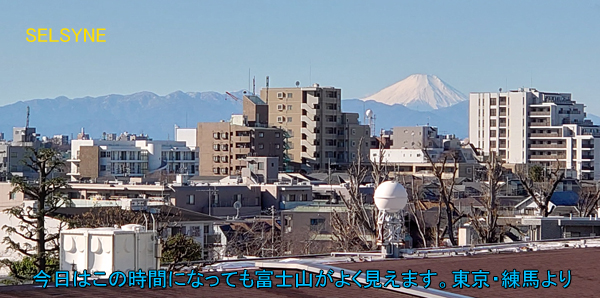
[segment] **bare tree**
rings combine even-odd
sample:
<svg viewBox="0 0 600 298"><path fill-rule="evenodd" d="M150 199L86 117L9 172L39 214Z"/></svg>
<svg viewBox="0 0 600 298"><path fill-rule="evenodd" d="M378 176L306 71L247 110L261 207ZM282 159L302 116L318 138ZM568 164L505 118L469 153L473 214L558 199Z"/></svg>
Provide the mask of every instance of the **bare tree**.
<svg viewBox="0 0 600 298"><path fill-rule="evenodd" d="M389 172L387 168L387 164L385 162L385 152L384 145L383 141L380 141L376 160L369 155L369 159L371 162L371 166L372 170L371 174L376 188L380 185L379 184L385 181L389 178ZM383 140L383 138L380 139Z"/></svg>
<svg viewBox="0 0 600 298"><path fill-rule="evenodd" d="M494 243L499 241L503 234L498 225L498 205L497 196L503 172L503 164L502 160L497 158L495 154L492 154L486 164L487 181L483 185L484 194L480 201L483 206L483 212L478 211L471 205L470 212L468 216L471 222L471 225L477 233L480 240L484 243Z"/></svg>
<svg viewBox="0 0 600 298"><path fill-rule="evenodd" d="M427 209L423 206L423 202L420 193L420 188L424 182L418 182L417 178L413 176L409 176L411 177L410 181L407 181L406 176L402 176L402 184L406 187L408 195L408 202L407 206L410 213L417 227L417 229L423 245L423 247L427 247L427 230L424 212Z"/></svg>
<svg viewBox="0 0 600 298"><path fill-rule="evenodd" d="M547 218L551 213L550 204L551 198L559 184L561 183L565 176L565 172L561 169L560 162L556 161L557 166L552 168L545 168L538 164L536 164L530 167L523 167L517 171L517 176L527 193L533 200L538 207L542 216Z"/></svg>
<svg viewBox="0 0 600 298"><path fill-rule="evenodd" d="M597 211L600 206L600 190L597 184L591 185L582 183L579 193L579 197L577 203L577 208L579 212L579 217L588 217L592 215Z"/></svg>
<svg viewBox="0 0 600 298"><path fill-rule="evenodd" d="M439 192L438 213L436 224L436 245L440 246L440 241L444 234L447 233L452 246L457 244L454 234L454 225L459 218L454 219L454 213L457 212L453 202L453 192L456 181L456 176L458 164L459 154L456 150L450 150L440 153L438 158L433 158L427 149L422 149L423 152L427 160L431 166L434 177L436 178ZM443 178L450 169L451 171L451 178L447 180ZM443 231L442 232L441 225L443 219L447 220ZM452 168L448 167L449 162L453 163ZM442 215L442 210L445 210L445 216Z"/></svg>
<svg viewBox="0 0 600 298"><path fill-rule="evenodd" d="M4 225L2 228L6 231L7 235L2 241L8 245L8 249L15 251L32 258L38 271L43 270L48 272L47 263L48 258L56 257L59 249L59 233L50 233L46 227L45 217L52 213L69 201L60 194L60 190L68 187L65 179L61 177L53 177L54 173L64 166L64 162L60 153L53 149L43 148L39 149L27 148L28 152L24 161L24 165L37 173L37 180L31 181L23 177L13 176L11 180L13 187L12 192L21 192L35 203L35 208L20 206L13 207L4 211L19 220L19 224L15 226ZM30 242L20 242L14 239L11 235L17 235ZM3 263L13 270L10 261L4 260ZM60 225L59 230L64 226Z"/></svg>
<svg viewBox="0 0 600 298"><path fill-rule="evenodd" d="M363 162L364 157L362 153L363 143L363 138L361 138L358 145L358 151L357 158L353 161L348 170L349 178L348 195L341 195L342 200L346 208L346 211L341 212L334 209L331 216L331 223L333 238L337 249L345 251L362 251L374 249L377 232L376 215L377 209L373 206L367 206L364 196L360 193L360 186L363 182L369 171L368 167Z"/></svg>
<svg viewBox="0 0 600 298"><path fill-rule="evenodd" d="M258 256L262 257L283 255L284 249L281 239L280 227L277 224L274 228L269 222L259 220L252 222L242 222L230 223L231 230L227 234L227 243L225 249L225 256Z"/></svg>

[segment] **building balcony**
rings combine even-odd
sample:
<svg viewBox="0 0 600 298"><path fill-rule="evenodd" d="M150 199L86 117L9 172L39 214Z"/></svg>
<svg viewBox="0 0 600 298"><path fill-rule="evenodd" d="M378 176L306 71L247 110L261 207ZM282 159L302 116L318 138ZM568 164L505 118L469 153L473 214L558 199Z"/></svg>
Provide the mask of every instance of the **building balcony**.
<svg viewBox="0 0 600 298"><path fill-rule="evenodd" d="M565 154L552 154L550 155L531 155L530 158L532 160L550 160L563 159L567 158Z"/></svg>
<svg viewBox="0 0 600 298"><path fill-rule="evenodd" d="M555 148L566 148L566 144L529 144L529 148L534 149L538 149Z"/></svg>
<svg viewBox="0 0 600 298"><path fill-rule="evenodd" d="M247 136L232 136L231 139L232 142L247 143L249 143L251 141L251 137L249 135Z"/></svg>
<svg viewBox="0 0 600 298"><path fill-rule="evenodd" d="M582 170L587 171L592 171L594 170L594 166L582 166Z"/></svg>
<svg viewBox="0 0 600 298"><path fill-rule="evenodd" d="M538 127L543 126L543 127L548 126L550 126L550 123L546 121L542 121L544 122L532 122L531 121L530 126L534 127Z"/></svg>
<svg viewBox="0 0 600 298"><path fill-rule="evenodd" d="M532 111L531 113L530 111L530 116L550 116L550 111Z"/></svg>
<svg viewBox="0 0 600 298"><path fill-rule="evenodd" d="M594 155L585 154L581 156L581 159L585 159L592 160L594 159Z"/></svg>
<svg viewBox="0 0 600 298"><path fill-rule="evenodd" d="M551 138L562 137L562 134L558 132L555 132L551 133L530 133L529 136L535 138Z"/></svg>

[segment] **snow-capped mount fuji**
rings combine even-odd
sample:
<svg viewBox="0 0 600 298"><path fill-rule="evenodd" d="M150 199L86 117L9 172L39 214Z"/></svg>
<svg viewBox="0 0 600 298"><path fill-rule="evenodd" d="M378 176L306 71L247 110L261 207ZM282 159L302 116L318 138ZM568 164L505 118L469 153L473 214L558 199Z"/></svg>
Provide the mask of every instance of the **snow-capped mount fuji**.
<svg viewBox="0 0 600 298"><path fill-rule="evenodd" d="M434 75L418 74L414 74L372 95L362 99L364 101L372 100L389 105L400 104L412 109L422 111L428 111L451 106L460 102L467 100L466 96Z"/></svg>

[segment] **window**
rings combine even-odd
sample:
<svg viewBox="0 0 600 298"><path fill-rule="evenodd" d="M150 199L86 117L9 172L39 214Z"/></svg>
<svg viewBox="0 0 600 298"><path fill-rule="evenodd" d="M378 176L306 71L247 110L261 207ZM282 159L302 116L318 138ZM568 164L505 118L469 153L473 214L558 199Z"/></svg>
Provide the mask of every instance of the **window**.
<svg viewBox="0 0 600 298"><path fill-rule="evenodd" d="M195 205L195 195L191 194L193 195L189 195L188 198L187 204L190 205Z"/></svg>
<svg viewBox="0 0 600 298"><path fill-rule="evenodd" d="M213 134L213 138L215 139L219 139L220 138L220 134L218 132L214 132Z"/></svg>
<svg viewBox="0 0 600 298"><path fill-rule="evenodd" d="M280 137L280 133L278 132L276 132L275 135L276 138L279 138Z"/></svg>
<svg viewBox="0 0 600 298"><path fill-rule="evenodd" d="M294 194L289 194L288 197L288 201L296 201L296 195Z"/></svg>
<svg viewBox="0 0 600 298"><path fill-rule="evenodd" d="M220 169L218 168L213 168L213 173L215 174L219 174L220 173Z"/></svg>
<svg viewBox="0 0 600 298"><path fill-rule="evenodd" d="M258 165L258 170L264 170L264 163L263 162L259 162Z"/></svg>
<svg viewBox="0 0 600 298"><path fill-rule="evenodd" d="M323 230L325 222L325 219L323 218L312 218L314 219L310 219L310 230L313 231L319 231Z"/></svg>
<svg viewBox="0 0 600 298"><path fill-rule="evenodd" d="M352 131L352 135L356 135L356 129L352 129L351 133Z"/></svg>
<svg viewBox="0 0 600 298"><path fill-rule="evenodd" d="M497 120L493 119L491 120L490 121L490 126L495 127L496 125L496 121Z"/></svg>
<svg viewBox="0 0 600 298"><path fill-rule="evenodd" d="M277 116L277 122L281 123L284 122L284 117L281 116Z"/></svg>
<svg viewBox="0 0 600 298"><path fill-rule="evenodd" d="M258 135L261 139L262 138L264 137L264 132L259 132Z"/></svg>
<svg viewBox="0 0 600 298"><path fill-rule="evenodd" d="M490 112L490 116L496 116L496 109L491 109Z"/></svg>
<svg viewBox="0 0 600 298"><path fill-rule="evenodd" d="M496 134L496 130L491 130L490 133L490 137L496 137L497 133Z"/></svg>
<svg viewBox="0 0 600 298"><path fill-rule="evenodd" d="M15 200L16 198L16 192L10 192L10 200Z"/></svg>
<svg viewBox="0 0 600 298"><path fill-rule="evenodd" d="M228 144L222 144L221 146L221 150L224 151L228 151Z"/></svg>
<svg viewBox="0 0 600 298"><path fill-rule="evenodd" d="M282 104L278 104L277 106L277 110L281 111L284 110L284 105Z"/></svg>
<svg viewBox="0 0 600 298"><path fill-rule="evenodd" d="M282 92L277 92L277 98L282 99L284 98L284 93Z"/></svg>
<svg viewBox="0 0 600 298"><path fill-rule="evenodd" d="M264 144L260 143L258 146L259 149L264 149Z"/></svg>
<svg viewBox="0 0 600 298"><path fill-rule="evenodd" d="M301 201L308 201L308 195L306 194L302 194L301 197Z"/></svg>
<svg viewBox="0 0 600 298"><path fill-rule="evenodd" d="M292 117L288 117L287 120L287 122L292 122Z"/></svg>
<svg viewBox="0 0 600 298"><path fill-rule="evenodd" d="M288 99L293 97L292 94L293 93L288 93L286 94Z"/></svg>
<svg viewBox="0 0 600 298"><path fill-rule="evenodd" d="M490 105L496 105L496 98L491 98L490 101Z"/></svg>
<svg viewBox="0 0 600 298"><path fill-rule="evenodd" d="M287 104L289 105L287 105L287 110L291 111L292 109L292 105Z"/></svg>
<svg viewBox="0 0 600 298"><path fill-rule="evenodd" d="M220 162L220 157L218 156L214 156L213 159L214 162Z"/></svg>
<svg viewBox="0 0 600 298"><path fill-rule="evenodd" d="M356 147L356 141L352 141L351 145L352 143L352 147Z"/></svg>
<svg viewBox="0 0 600 298"><path fill-rule="evenodd" d="M280 149L280 144L275 144L275 149Z"/></svg>
<svg viewBox="0 0 600 298"><path fill-rule="evenodd" d="M227 174L228 172L228 168L222 168L221 171L222 174Z"/></svg>
<svg viewBox="0 0 600 298"><path fill-rule="evenodd" d="M225 133L221 133L221 138L224 139L228 139L228 133L224 132Z"/></svg>
<svg viewBox="0 0 600 298"><path fill-rule="evenodd" d="M200 231L200 226L191 226L189 232L189 236L196 237L197 237L201 236Z"/></svg>
<svg viewBox="0 0 600 298"><path fill-rule="evenodd" d="M220 149L220 145L219 144L215 144L214 143L213 148L215 151L219 151Z"/></svg>
<svg viewBox="0 0 600 298"><path fill-rule="evenodd" d="M106 165L100 165L100 171L106 171Z"/></svg>
<svg viewBox="0 0 600 298"><path fill-rule="evenodd" d="M228 158L228 156L221 156L221 162L227 162Z"/></svg>

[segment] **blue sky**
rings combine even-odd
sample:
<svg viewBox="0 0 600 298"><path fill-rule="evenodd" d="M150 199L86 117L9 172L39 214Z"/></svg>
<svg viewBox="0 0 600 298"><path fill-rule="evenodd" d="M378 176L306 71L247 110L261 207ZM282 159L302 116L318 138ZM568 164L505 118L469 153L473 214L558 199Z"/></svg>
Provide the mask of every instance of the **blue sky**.
<svg viewBox="0 0 600 298"><path fill-rule="evenodd" d="M571 92L575 99L586 104L590 112L600 115L600 104L596 95L600 89L600 4L596 1L432 1L264 1L260 0L232 1L0 1L0 105L22 100L40 98L96 96L113 93L126 94L141 91L151 91L161 95L176 91L231 91L248 88L248 69L256 77L258 89L264 85L265 76L269 75L272 87L293 86L298 79L304 86L314 82L343 88L343 98L357 98L371 94L414 73L434 74L464 93L475 91L494 91L499 88L536 87L541 90ZM26 28L52 28L56 31L65 28L106 28L106 43L30 43L26 41Z"/></svg>

